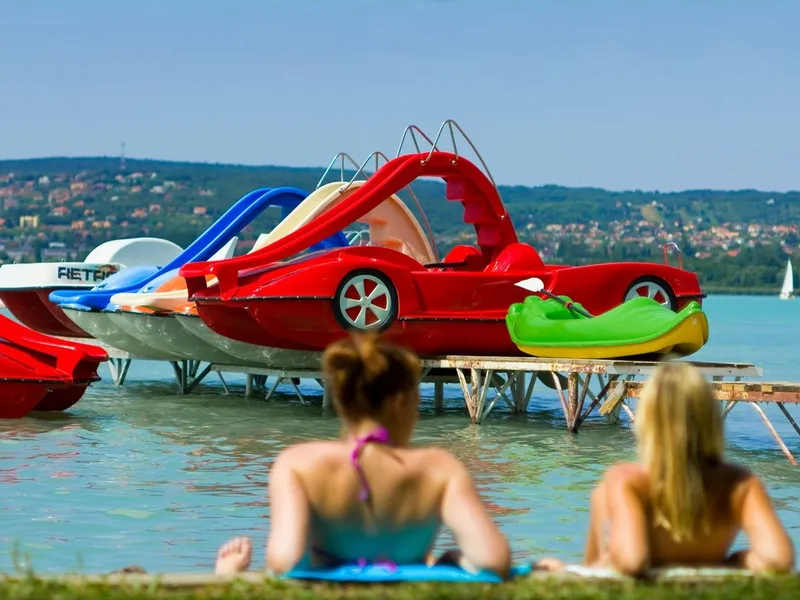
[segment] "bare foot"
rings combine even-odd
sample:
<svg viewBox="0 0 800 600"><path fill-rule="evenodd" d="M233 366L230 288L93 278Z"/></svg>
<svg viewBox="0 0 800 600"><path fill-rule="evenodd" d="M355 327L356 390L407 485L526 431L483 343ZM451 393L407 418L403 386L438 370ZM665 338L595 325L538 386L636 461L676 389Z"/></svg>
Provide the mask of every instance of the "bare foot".
<svg viewBox="0 0 800 600"><path fill-rule="evenodd" d="M542 559L538 561L534 564L534 568L538 570L542 570L552 572L560 572L564 570L565 564L561 561L557 559L548 557Z"/></svg>
<svg viewBox="0 0 800 600"><path fill-rule="evenodd" d="M218 575L231 575L245 571L250 567L252 556L252 543L250 539L246 537L237 537L226 543L219 549L214 572Z"/></svg>

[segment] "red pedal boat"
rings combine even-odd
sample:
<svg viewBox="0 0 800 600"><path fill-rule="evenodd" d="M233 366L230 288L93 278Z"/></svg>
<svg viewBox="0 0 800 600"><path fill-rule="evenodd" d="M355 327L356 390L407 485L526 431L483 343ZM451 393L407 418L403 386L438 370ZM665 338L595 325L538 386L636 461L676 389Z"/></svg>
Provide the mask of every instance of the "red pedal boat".
<svg viewBox="0 0 800 600"><path fill-rule="evenodd" d="M108 359L106 351L98 346L65 340L38 333L4 316L0 316L0 418L20 418L32 411L64 411L79 401L89 384L100 379L97 373L98 365Z"/></svg>
<svg viewBox="0 0 800 600"><path fill-rule="evenodd" d="M206 325L221 335L252 344L299 350L319 351L351 330L378 330L394 342L411 347L421 355L461 354L487 356L520 355L506 332L505 317L509 306L531 294L515 284L532 277L541 278L547 291L574 299L594 314L602 314L636 295L648 295L675 311L704 296L696 274L669 265L631 262L574 266L546 265L533 247L518 240L513 225L494 184L477 166L457 154L440 151L400 156L382 166L362 186L321 218L315 219L288 236L249 255L228 260L184 265L179 272L187 281L188 291ZM318 240L347 226L419 177L438 177L444 180L446 200L463 204L465 222L475 226L476 246L456 246L440 263L424 264L390 247L358 246L298 255ZM218 284L208 284L208 275L217 276Z"/></svg>

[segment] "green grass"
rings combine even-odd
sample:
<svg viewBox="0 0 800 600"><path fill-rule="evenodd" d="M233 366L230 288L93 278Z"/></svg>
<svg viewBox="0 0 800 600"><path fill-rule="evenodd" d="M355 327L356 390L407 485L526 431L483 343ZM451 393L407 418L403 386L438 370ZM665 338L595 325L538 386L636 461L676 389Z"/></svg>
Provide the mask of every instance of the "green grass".
<svg viewBox="0 0 800 600"><path fill-rule="evenodd" d="M257 598L304 599L339 599L382 598L388 600L415 600L423 598L449 599L454 598L518 599L631 600L710 600L714 599L769 600L800 597L800 578L791 576L770 578L738 577L700 581L667 581L655 583L618 581L595 581L583 579L534 576L503 585L463 584L408 584L375 586L365 585L324 585L268 580L261 583L230 582L191 587L148 584L69 583L31 578L7 581L0 584L0 600L21 600L51 598L59 600L164 599L186 600L213 599L225 600Z"/></svg>

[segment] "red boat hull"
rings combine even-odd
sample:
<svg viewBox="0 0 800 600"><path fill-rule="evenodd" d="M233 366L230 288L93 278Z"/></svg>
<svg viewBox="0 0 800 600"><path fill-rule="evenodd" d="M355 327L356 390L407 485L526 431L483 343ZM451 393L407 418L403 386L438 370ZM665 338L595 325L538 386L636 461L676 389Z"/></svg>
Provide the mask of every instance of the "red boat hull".
<svg viewBox="0 0 800 600"><path fill-rule="evenodd" d="M421 356L450 355L500 356L519 356L523 355L509 337L504 315L493 318L486 317L478 319L461 318L445 319L429 318L397 319L381 335L395 344L411 348ZM246 310L258 323L263 334L258 344L282 348L322 351L330 344L347 336L348 332L339 324L332 310L332 300L323 299L286 302L265 300L252 305Z"/></svg>
<svg viewBox="0 0 800 600"><path fill-rule="evenodd" d="M9 382L0 382L0 415L0 419L16 419L24 417L30 412L44 399L48 392L48 384L22 381L11 381Z"/></svg>
<svg viewBox="0 0 800 600"><path fill-rule="evenodd" d="M0 418L20 418L33 410L64 410L79 401L90 383L99 379L96 368L109 357L101 347L56 338L39 333L5 317L0 317L0 396Z"/></svg>
<svg viewBox="0 0 800 600"><path fill-rule="evenodd" d="M305 343L288 335L289 329L272 328L268 334L259 321L254 319L245 308L228 303L203 303L196 306L197 313L210 329L221 335L238 341L261 346L302 350L316 350L317 346L313 343Z"/></svg>
<svg viewBox="0 0 800 600"><path fill-rule="evenodd" d="M0 299L15 318L28 327L38 332L48 335L67 337L82 337L86 338L91 337L71 321L58 306L49 301L49 294L54 291L67 288L38 288L36 289L24 289L4 290L0 291Z"/></svg>
<svg viewBox="0 0 800 600"><path fill-rule="evenodd" d="M360 277L372 278L372 282L383 282L383 291L378 295L389 316L379 329L387 339L410 348L424 356L453 354L483 356L520 356L520 352L509 336L505 322L508 306L523 300L531 293L515 284L535 275L561 293L574 298L593 314L601 314L622 303L629 289L647 273L650 281L658 276L671 277L671 284L663 283L674 297L676 311L696 297L695 275L664 266L641 263L620 263L554 268L509 262L501 269L445 272L426 268L394 250L375 247L338 249L309 259L287 263L265 274L253 274L243 281L236 294L227 299L197 295L197 312L210 328L221 335L252 344L296 350L322 351L331 343L345 336L355 323L347 323L341 306L348 305L357 313L360 302L350 295ZM535 249L518 244L506 252L522 259L534 257ZM362 290L368 298L376 287Z"/></svg>
<svg viewBox="0 0 800 600"><path fill-rule="evenodd" d="M68 333L62 334L50 334L53 335L62 335L66 337L85 338L92 339L92 336L83 330L67 316L59 306L49 300L49 295L55 289L47 289L43 290L38 290L37 293L42 303L50 312Z"/></svg>
<svg viewBox="0 0 800 600"><path fill-rule="evenodd" d="M52 412L67 410L77 403L83 396L88 388L89 382L72 384L61 389L50 389L39 402L34 406L33 411Z"/></svg>

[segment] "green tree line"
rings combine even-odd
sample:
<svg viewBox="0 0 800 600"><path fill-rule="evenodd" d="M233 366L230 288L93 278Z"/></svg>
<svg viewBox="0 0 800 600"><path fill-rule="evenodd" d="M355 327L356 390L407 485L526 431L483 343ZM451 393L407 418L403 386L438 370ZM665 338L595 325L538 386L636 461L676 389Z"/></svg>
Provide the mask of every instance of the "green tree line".
<svg viewBox="0 0 800 600"><path fill-rule="evenodd" d="M14 182L37 181L40 176L62 174L72 177L85 172L87 181L114 183L115 176L137 172L158 174L142 180L143 193L135 194L91 189L80 196L85 208L91 208L98 219L114 217L118 223L126 219L132 223L124 235L158 235L185 246L241 196L255 188L289 186L312 191L325 173L322 168L297 168L277 166L252 166L127 159L125 174L121 173L119 159L111 157L87 158L54 158L0 161L0 175L14 173ZM616 191L548 185L535 187L499 186L499 191L523 239L550 224L599 222L601 229L612 221L639 221L664 222L667 230L677 230L690 221L700 230L726 222L773 226L800 223L800 192L690 190L680 192ZM776 243L743 248L734 258L719 250L705 260L693 259L694 249L684 246L687 267L697 271L707 288L773 292L782 278L787 257ZM459 203L446 201L442 182L423 180L413 183L413 190L444 252L457 242L456 237L472 232L462 221L463 208ZM662 260L660 246L614 243L594 249L580 241L561 239L552 261L571 263L625 260ZM44 205L38 209L24 202L3 214L13 223L22 215L40 211L42 224L66 226L81 215L53 216ZM277 215L268 212L242 234L243 239L255 237L275 224ZM109 230L92 231L86 243L93 244L122 235L117 225ZM128 218L132 211L150 203L161 203L164 209L137 220ZM179 185L165 197L146 193L166 180ZM415 213L420 214L408 190L399 193ZM327 174L324 183L341 179L338 168ZM54 237L60 241L75 243L69 231ZM193 215L194 206L206 207L206 215ZM790 234L785 241L797 245L797 235ZM353 170L344 172L344 181L353 177ZM200 196L201 189L214 193Z"/></svg>

